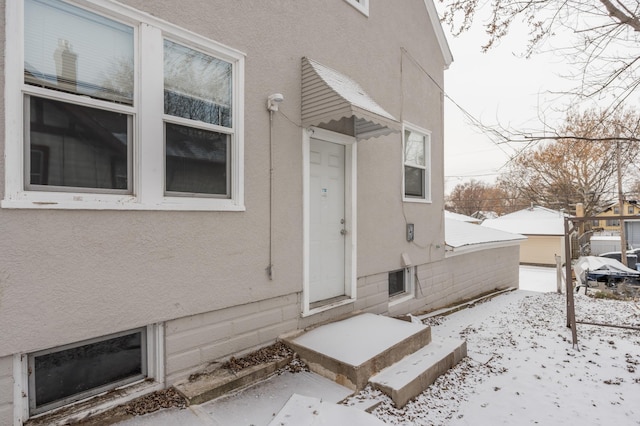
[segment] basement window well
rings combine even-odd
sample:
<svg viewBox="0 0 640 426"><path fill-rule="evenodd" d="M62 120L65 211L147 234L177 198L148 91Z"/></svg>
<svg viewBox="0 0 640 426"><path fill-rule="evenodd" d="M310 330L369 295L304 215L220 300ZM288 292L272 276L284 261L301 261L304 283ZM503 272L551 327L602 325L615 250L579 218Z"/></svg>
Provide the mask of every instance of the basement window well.
<svg viewBox="0 0 640 426"><path fill-rule="evenodd" d="M147 378L147 327L137 329L33 353L28 355L29 379L29 414L34 415L128 384Z"/></svg>
<svg viewBox="0 0 640 426"><path fill-rule="evenodd" d="M413 290L413 267L407 267L400 270L389 272L388 277L388 290L390 299L399 296L405 296L410 295Z"/></svg>

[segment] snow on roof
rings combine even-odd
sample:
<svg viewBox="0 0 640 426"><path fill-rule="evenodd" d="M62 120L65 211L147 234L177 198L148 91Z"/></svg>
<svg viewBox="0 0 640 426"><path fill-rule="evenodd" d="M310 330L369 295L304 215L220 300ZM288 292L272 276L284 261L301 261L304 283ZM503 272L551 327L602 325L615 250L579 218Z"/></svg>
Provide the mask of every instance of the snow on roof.
<svg viewBox="0 0 640 426"><path fill-rule="evenodd" d="M483 222L482 226L509 232L525 235L556 235L560 236L564 235L564 213L539 206L534 206L502 216L496 219L488 219Z"/></svg>
<svg viewBox="0 0 640 426"><path fill-rule="evenodd" d="M526 239L526 236L480 226L453 219L445 218L445 244L455 252L466 251L470 249L478 249L483 248L489 244L493 245L498 244L501 246L514 244Z"/></svg>
<svg viewBox="0 0 640 426"><path fill-rule="evenodd" d="M452 212L445 210L444 213L444 217L447 219L459 220L459 221L471 223L475 223L479 224L481 221L480 219L465 215Z"/></svg>

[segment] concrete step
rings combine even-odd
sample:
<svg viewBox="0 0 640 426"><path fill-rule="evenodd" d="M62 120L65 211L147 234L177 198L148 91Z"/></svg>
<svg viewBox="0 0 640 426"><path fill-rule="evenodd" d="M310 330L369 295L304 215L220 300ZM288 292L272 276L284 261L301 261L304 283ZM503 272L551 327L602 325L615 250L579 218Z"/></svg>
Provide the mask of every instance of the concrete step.
<svg viewBox="0 0 640 426"><path fill-rule="evenodd" d="M371 376L430 343L431 339L431 328L422 324L403 321L388 317L367 313L320 326L295 337L282 337L283 342L291 347L307 364L311 370L355 391L363 389Z"/></svg>
<svg viewBox="0 0 640 426"><path fill-rule="evenodd" d="M466 340L447 339L437 342L433 342L376 374L371 377L369 381L372 385L391 397L396 407L401 408L410 400L422 392L440 376L454 366L467 355Z"/></svg>
<svg viewBox="0 0 640 426"><path fill-rule="evenodd" d="M187 400L189 405L200 404L233 391L253 384L265 379L290 363L292 359L291 356L280 360L265 363L245 368L237 372L221 368L217 368L212 371L201 374L187 381L175 385L176 390Z"/></svg>

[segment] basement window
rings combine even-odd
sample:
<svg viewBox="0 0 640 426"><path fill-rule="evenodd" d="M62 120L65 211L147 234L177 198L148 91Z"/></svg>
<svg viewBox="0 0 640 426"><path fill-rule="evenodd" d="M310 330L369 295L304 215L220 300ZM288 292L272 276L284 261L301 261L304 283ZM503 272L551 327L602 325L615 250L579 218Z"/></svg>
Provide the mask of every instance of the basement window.
<svg viewBox="0 0 640 426"><path fill-rule="evenodd" d="M128 384L147 378L147 328L141 328L33 353L28 355L29 387L29 412L31 416Z"/></svg>
<svg viewBox="0 0 640 426"><path fill-rule="evenodd" d="M412 292L413 286L413 267L408 267L403 269L395 271L389 272L388 281L388 287L389 297L392 298L399 296L407 295Z"/></svg>

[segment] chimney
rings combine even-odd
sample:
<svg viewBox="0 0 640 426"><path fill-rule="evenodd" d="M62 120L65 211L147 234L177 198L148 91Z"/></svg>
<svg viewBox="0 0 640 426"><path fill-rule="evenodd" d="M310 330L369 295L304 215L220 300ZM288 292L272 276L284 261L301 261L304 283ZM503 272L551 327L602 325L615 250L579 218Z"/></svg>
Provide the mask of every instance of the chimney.
<svg viewBox="0 0 640 426"><path fill-rule="evenodd" d="M71 46L68 40L60 39L58 41L58 47L53 54L56 65L56 74L58 87L63 90L73 92L77 92L77 54L71 51Z"/></svg>

